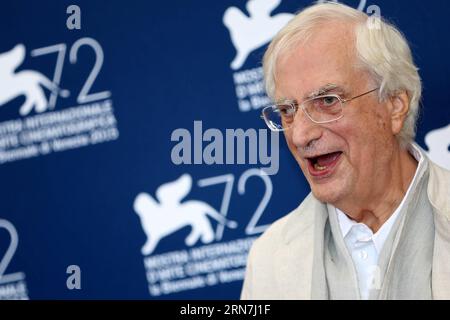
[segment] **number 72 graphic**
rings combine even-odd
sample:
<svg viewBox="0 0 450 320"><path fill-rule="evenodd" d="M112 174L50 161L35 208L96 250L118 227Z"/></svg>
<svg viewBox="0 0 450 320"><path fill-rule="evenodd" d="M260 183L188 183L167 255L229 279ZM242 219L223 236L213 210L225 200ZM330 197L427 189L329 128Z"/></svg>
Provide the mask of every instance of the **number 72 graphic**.
<svg viewBox="0 0 450 320"><path fill-rule="evenodd" d="M252 215L245 229L246 235L252 235L264 232L268 228L270 224L264 225L257 225L257 224L270 200L272 194L273 188L270 176L266 175L262 170L254 168L246 171L241 175L238 181L238 191L239 195L244 195L246 192L246 187L247 180L251 177L258 177L263 181L265 188L264 194L259 203L259 204ZM229 174L220 176L202 179L198 181L198 187L206 187L221 184L225 184L220 211L223 216L227 216L229 206L231 201L231 197L235 178L233 174ZM220 224L217 227L215 237L217 241L222 239L224 229L224 225Z"/></svg>
<svg viewBox="0 0 450 320"><path fill-rule="evenodd" d="M18 234L13 224L6 220L0 218L0 230L5 229L8 233L10 237L10 241L8 246L0 261L0 285L3 283L17 281L25 279L25 274L21 272L14 273L8 274L4 274L11 261L17 249L18 243Z"/></svg>
<svg viewBox="0 0 450 320"><path fill-rule="evenodd" d="M111 91L105 91L94 93L89 93L102 68L104 60L104 54L101 45L93 38L86 37L78 40L71 46L69 53L69 60L71 64L76 64L78 60L78 55L79 49L83 46L88 46L95 52L95 62L77 97L77 102L80 104L106 99L111 96ZM67 48L66 44L63 43L36 49L31 51L31 56L34 57L42 56L53 53L57 53L56 63L52 81L56 85L59 87L63 71ZM54 109L58 96L58 92L52 92L49 101L49 109Z"/></svg>

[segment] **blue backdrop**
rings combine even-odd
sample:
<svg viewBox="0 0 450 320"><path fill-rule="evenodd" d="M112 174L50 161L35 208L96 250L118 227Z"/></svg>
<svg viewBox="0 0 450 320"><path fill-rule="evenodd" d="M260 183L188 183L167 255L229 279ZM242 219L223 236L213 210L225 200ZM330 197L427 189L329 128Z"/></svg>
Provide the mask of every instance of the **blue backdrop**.
<svg viewBox="0 0 450 320"><path fill-rule="evenodd" d="M260 118L260 109L268 103L261 86L261 57L270 38L295 12L312 2L304 0L138 1L76 1L81 14L81 29L69 29L75 11L66 12L72 1L17 1L2 2L0 16L0 299L63 299L235 299L239 297L248 249L254 239L272 222L294 209L310 191L296 163L291 157L281 135L279 141L279 170L275 175L264 176L258 168L270 166L259 158L251 163L248 149L245 164L238 164L238 148L234 158L211 164L206 156L195 159L196 150L204 150L211 141L223 137L223 148L214 150L226 154L227 133L243 128L262 153L265 139L275 139L269 146L275 164L277 137L271 137ZM372 5L378 5L382 15L399 26L409 40L424 83L423 107L416 141L439 163L450 168L450 112L447 99L450 69L448 33L450 29L448 1L358 1L341 1L364 11ZM190 134L191 149L176 153L180 142L187 143ZM183 156L185 164L176 164Z"/></svg>

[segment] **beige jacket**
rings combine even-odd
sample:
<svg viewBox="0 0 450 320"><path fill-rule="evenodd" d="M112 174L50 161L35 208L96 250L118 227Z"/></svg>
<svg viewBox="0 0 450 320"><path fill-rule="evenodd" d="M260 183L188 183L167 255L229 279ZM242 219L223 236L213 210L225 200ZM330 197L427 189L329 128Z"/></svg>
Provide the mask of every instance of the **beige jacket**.
<svg viewBox="0 0 450 320"><path fill-rule="evenodd" d="M254 242L249 254L245 280L240 299L262 300L283 299L311 299L312 274L314 250L314 224L317 219L323 219L328 215L326 205L318 201L311 193L297 209L274 223L263 235ZM429 161L430 174L427 190L428 197L433 208L435 227L435 238L432 279L432 294L434 299L450 299L450 172L436 165Z"/></svg>

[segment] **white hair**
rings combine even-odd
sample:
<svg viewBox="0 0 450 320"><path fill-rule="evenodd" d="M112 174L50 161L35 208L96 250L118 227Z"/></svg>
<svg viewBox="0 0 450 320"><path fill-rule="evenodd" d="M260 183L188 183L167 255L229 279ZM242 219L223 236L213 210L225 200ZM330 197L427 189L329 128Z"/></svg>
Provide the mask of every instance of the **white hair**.
<svg viewBox="0 0 450 320"><path fill-rule="evenodd" d="M276 82L276 65L280 56L294 49L299 45L306 43L316 29L325 23L334 22L348 22L354 25L355 46L357 59L356 65L368 71L376 85L380 87L379 92L379 99L383 100L390 96L394 96L400 92L406 91L410 100L409 110L403 127L397 138L403 147L414 140L416 132L416 126L422 90L421 80L406 39L396 27L377 16L370 17L364 13L345 5L333 2L327 2L310 6L299 13L275 36L265 53L263 63L266 89L268 96L275 100Z"/></svg>

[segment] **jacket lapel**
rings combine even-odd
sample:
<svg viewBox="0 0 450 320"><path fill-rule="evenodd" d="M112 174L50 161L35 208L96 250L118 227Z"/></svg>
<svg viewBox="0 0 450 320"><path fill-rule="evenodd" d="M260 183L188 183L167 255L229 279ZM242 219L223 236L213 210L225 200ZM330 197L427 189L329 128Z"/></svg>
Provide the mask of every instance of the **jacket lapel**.
<svg viewBox="0 0 450 320"><path fill-rule="evenodd" d="M312 287L314 255L319 254L314 251L324 249L314 245L315 234L320 228L316 227L325 224L328 214L325 206L310 194L287 222L284 231L284 243L274 257L277 283L282 299L312 299ZM450 172L439 167L430 162L430 178L427 191L429 199L434 211L435 235L432 280L432 293L434 299L450 299L450 177Z"/></svg>
<svg viewBox="0 0 450 320"><path fill-rule="evenodd" d="M432 287L433 299L437 299L439 300L443 299L447 300L450 299L450 221L445 217L435 213L435 237L433 261L432 280Z"/></svg>
<svg viewBox="0 0 450 320"><path fill-rule="evenodd" d="M430 162L430 179L428 187L428 197L433 207L434 212L435 234L432 279L432 287L433 299L450 299L450 172L445 170Z"/></svg>
<svg viewBox="0 0 450 320"><path fill-rule="evenodd" d="M297 211L290 219L286 225L284 232L284 244L276 255L276 266L277 278L284 299L290 299L307 300L311 299L313 272L314 251L317 247L314 244L315 233L317 226L325 223L327 217L326 206L318 201L310 194Z"/></svg>

